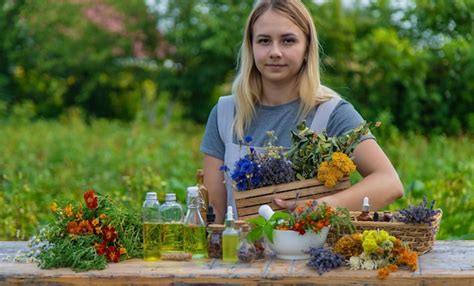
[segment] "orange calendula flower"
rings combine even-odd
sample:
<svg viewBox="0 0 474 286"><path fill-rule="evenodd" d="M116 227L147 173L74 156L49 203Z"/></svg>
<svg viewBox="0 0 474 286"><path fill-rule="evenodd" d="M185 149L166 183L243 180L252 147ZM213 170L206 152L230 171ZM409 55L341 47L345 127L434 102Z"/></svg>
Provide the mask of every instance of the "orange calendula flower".
<svg viewBox="0 0 474 286"><path fill-rule="evenodd" d="M97 208L98 204L98 199L96 195L94 190L90 190L84 193L84 199L88 208L93 209Z"/></svg>
<svg viewBox="0 0 474 286"><path fill-rule="evenodd" d="M107 216L107 215L102 213L102 214L99 215L99 218L102 220L108 217Z"/></svg>
<svg viewBox="0 0 474 286"><path fill-rule="evenodd" d="M79 224L80 231L83 233L87 233L92 234L93 232L93 228L91 224L88 220L82 220Z"/></svg>
<svg viewBox="0 0 474 286"><path fill-rule="evenodd" d="M98 227L95 227L95 233L98 234L102 234L102 229L99 225Z"/></svg>
<svg viewBox="0 0 474 286"><path fill-rule="evenodd" d="M72 221L68 223L67 228L67 232L71 234L79 234L80 232L80 228L76 221Z"/></svg>
<svg viewBox="0 0 474 286"><path fill-rule="evenodd" d="M83 214L82 213L81 211L80 211L76 213L76 218L78 219L82 219Z"/></svg>
<svg viewBox="0 0 474 286"><path fill-rule="evenodd" d="M94 227L98 225L99 224L99 220L96 218L92 220L91 223Z"/></svg>
<svg viewBox="0 0 474 286"><path fill-rule="evenodd" d="M127 249L123 247L122 246L119 250L121 256L122 255L127 254Z"/></svg>
<svg viewBox="0 0 474 286"><path fill-rule="evenodd" d="M58 206L56 202L52 202L54 203L51 203L49 207L52 212L56 212L58 210Z"/></svg>
<svg viewBox="0 0 474 286"><path fill-rule="evenodd" d="M64 212L67 217L69 217L73 216L73 209L71 205L72 204L69 204L64 208Z"/></svg>

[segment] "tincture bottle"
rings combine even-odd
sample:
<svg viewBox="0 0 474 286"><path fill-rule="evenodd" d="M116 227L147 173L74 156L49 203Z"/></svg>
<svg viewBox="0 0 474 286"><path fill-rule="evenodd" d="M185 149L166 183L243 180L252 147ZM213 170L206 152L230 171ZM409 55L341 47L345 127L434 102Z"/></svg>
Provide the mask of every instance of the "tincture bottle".
<svg viewBox="0 0 474 286"><path fill-rule="evenodd" d="M356 218L358 222L359 221L371 221L373 220L371 216L369 215L370 207L369 203L369 199L368 197L364 197L363 202L362 213Z"/></svg>
<svg viewBox="0 0 474 286"><path fill-rule="evenodd" d="M144 260L149 261L156 261L160 259L161 239L160 212L160 205L158 201L156 192L146 192L146 198L143 204L142 210L143 232L143 254Z"/></svg>
<svg viewBox="0 0 474 286"><path fill-rule="evenodd" d="M222 240L223 248L223 261L229 263L234 263L238 261L237 254L237 249L239 242L239 235L237 230L235 230L234 225L233 211L232 206L228 206L225 223L225 229L223 232L223 242Z"/></svg>
<svg viewBox="0 0 474 286"><path fill-rule="evenodd" d="M188 206L187 213L184 220L184 235L185 251L192 254L192 259L201 259L207 257L207 239L206 226L199 209L201 204L201 199L199 195L199 191L198 187L187 187L187 196Z"/></svg>

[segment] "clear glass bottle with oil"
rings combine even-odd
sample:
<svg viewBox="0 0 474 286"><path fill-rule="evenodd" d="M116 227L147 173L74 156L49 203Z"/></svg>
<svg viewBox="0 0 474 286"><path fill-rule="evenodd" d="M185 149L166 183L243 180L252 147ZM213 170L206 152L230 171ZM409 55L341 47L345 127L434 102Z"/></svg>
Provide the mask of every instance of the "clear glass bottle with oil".
<svg viewBox="0 0 474 286"><path fill-rule="evenodd" d="M160 208L161 218L161 255L173 254L180 253L184 253L184 235L183 212L182 206L176 202L176 194L172 193L167 193L165 197L166 201Z"/></svg>
<svg viewBox="0 0 474 286"><path fill-rule="evenodd" d="M225 224L226 227L222 235L222 241L223 261L229 263L236 263L238 260L237 254L237 250L240 240L239 233L234 227L233 211L232 206L228 206Z"/></svg>
<svg viewBox="0 0 474 286"><path fill-rule="evenodd" d="M199 194L199 187L187 187L187 193L188 209L184 221L184 243L185 245L184 250L192 254L192 259L198 259L207 258L207 238L206 225L201 215L200 208L202 200Z"/></svg>
<svg viewBox="0 0 474 286"><path fill-rule="evenodd" d="M146 198L143 204L142 212L143 228L143 252L144 260L149 261L156 261L160 259L161 240L160 209L160 205L158 201L156 192L149 192L146 194Z"/></svg>

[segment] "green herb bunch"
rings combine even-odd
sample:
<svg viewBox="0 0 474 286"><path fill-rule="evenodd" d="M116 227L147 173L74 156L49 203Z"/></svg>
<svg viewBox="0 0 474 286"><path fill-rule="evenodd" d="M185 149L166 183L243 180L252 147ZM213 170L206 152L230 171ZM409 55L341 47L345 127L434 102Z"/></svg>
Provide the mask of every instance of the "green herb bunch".
<svg viewBox="0 0 474 286"><path fill-rule="evenodd" d="M132 209L117 204L108 197L97 193L93 189L84 193L85 207L82 203L74 202L65 202L61 208L55 201L50 207L57 219L42 229L36 240L36 245L40 245L39 252L35 258L39 261L39 267L46 269L64 267L70 267L75 271L85 271L93 269L104 269L108 262L117 262L129 258L143 256L142 224L138 213Z"/></svg>
<svg viewBox="0 0 474 286"><path fill-rule="evenodd" d="M370 123L363 122L360 126L341 136L337 137L329 137L326 132L316 133L306 126L306 122L298 123L296 130L291 131L292 146L290 150L287 154L287 158L292 162L296 174L296 178L300 180L308 179L316 177L319 167L323 162L331 160L331 157L334 152L340 152L345 154L350 157L353 151L359 142L360 136L367 134L370 130ZM376 123L377 128L380 123Z"/></svg>

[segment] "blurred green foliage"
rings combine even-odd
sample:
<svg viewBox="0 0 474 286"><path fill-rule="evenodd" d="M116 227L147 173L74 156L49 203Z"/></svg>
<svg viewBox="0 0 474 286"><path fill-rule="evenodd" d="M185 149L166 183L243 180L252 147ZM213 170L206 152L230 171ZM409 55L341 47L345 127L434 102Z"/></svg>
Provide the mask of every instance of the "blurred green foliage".
<svg viewBox="0 0 474 286"><path fill-rule="evenodd" d="M35 117L57 117L71 109L82 109L86 118L101 117L131 121L137 116L156 124L166 124L174 118L184 117L203 123L219 96L230 92L230 84L235 73L236 59L245 21L254 1L192 0L160 1L124 1L102 0L72 1L0 0L0 100L5 112L12 112L16 105L30 102L35 106ZM474 129L474 44L472 24L474 20L474 1L465 0L353 1L348 5L339 0L317 2L305 0L317 26L321 47L322 78L324 83L336 90L354 104L369 121L385 118L401 130L421 132L427 134L452 134L471 133Z"/></svg>

